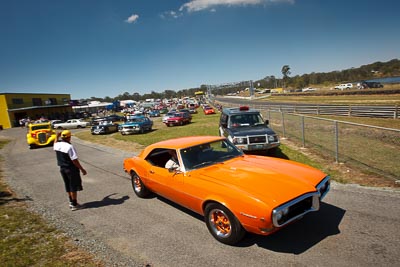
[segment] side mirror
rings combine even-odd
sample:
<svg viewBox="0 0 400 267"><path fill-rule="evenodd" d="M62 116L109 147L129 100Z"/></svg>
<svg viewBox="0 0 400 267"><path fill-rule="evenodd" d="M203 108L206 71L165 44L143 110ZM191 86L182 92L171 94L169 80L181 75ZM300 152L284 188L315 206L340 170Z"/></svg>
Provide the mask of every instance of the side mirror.
<svg viewBox="0 0 400 267"><path fill-rule="evenodd" d="M227 123L221 123L221 125L223 128L227 128Z"/></svg>
<svg viewBox="0 0 400 267"><path fill-rule="evenodd" d="M265 125L268 126L269 124L269 120L265 120Z"/></svg>

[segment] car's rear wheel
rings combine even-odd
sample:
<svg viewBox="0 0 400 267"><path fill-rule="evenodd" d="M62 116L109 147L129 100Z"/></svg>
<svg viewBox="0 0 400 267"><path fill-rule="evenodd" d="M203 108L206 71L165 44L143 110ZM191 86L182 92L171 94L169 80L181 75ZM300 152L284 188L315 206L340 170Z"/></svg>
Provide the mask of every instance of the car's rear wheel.
<svg viewBox="0 0 400 267"><path fill-rule="evenodd" d="M141 179L136 173L137 172L132 171L131 174L131 179L132 185L134 192L138 197L143 198L147 197L150 193L150 191L146 188Z"/></svg>
<svg viewBox="0 0 400 267"><path fill-rule="evenodd" d="M205 211L205 221L208 229L215 239L224 244L232 245L240 241L244 236L246 232L238 220L229 209L220 204L216 203L211 203L206 206Z"/></svg>

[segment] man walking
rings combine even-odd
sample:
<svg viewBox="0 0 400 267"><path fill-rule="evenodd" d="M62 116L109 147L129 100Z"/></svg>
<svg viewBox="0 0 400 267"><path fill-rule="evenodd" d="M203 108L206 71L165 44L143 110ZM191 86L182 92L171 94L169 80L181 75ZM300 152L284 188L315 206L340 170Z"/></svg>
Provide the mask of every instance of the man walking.
<svg viewBox="0 0 400 267"><path fill-rule="evenodd" d="M73 211L77 210L82 207L77 203L77 192L83 190L81 177L79 172L81 171L83 175L87 174L86 170L82 167L78 159L77 153L72 144L70 143L71 139L71 133L68 129L58 133L53 148L56 153L57 159L57 163L60 168L60 172L63 179L65 185L65 189L68 195L70 204L70 209ZM61 135L61 140L58 139Z"/></svg>

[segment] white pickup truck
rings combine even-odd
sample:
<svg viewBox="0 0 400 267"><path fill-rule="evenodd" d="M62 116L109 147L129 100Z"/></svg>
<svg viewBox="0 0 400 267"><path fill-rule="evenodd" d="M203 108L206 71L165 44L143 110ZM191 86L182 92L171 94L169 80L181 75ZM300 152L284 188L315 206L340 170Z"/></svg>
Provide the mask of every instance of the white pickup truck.
<svg viewBox="0 0 400 267"><path fill-rule="evenodd" d="M70 119L65 122L61 123L57 123L53 125L53 128L58 129L64 129L81 128L85 128L90 123L81 120L79 119Z"/></svg>

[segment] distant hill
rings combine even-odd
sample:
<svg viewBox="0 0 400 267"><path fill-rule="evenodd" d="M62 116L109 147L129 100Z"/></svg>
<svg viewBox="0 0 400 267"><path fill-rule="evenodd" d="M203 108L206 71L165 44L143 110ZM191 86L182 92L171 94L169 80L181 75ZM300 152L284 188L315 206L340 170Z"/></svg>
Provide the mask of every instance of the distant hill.
<svg viewBox="0 0 400 267"><path fill-rule="evenodd" d="M394 59L387 62L377 62L370 64L361 66L357 68L353 68L339 71L334 71L326 73L312 73L285 78L285 87L290 88L303 88L311 86L309 85L321 84L330 85L345 82L355 82L363 80L369 80L373 79L400 76L400 59ZM255 82L255 84L260 84L260 87L265 88L269 88L282 87L283 85L282 79L277 78L273 76L268 76Z"/></svg>

